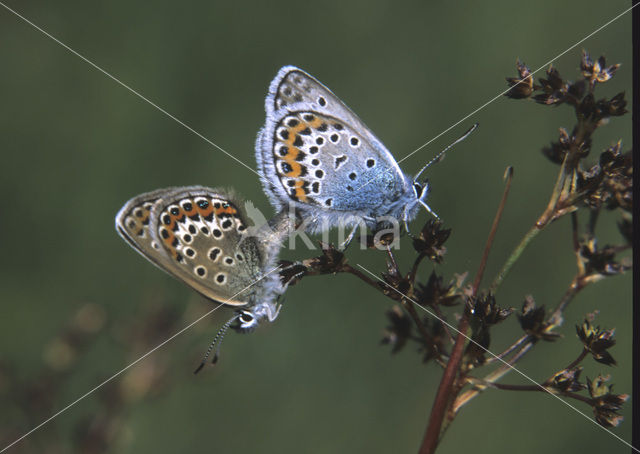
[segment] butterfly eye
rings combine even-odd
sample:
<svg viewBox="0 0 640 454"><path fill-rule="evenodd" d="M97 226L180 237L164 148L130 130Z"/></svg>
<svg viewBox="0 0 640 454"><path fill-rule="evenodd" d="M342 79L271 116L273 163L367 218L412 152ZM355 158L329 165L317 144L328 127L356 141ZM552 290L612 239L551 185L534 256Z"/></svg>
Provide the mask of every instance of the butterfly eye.
<svg viewBox="0 0 640 454"><path fill-rule="evenodd" d="M254 319L254 315L248 312L242 312L241 316L240 317L242 323L244 324L251 323Z"/></svg>
<svg viewBox="0 0 640 454"><path fill-rule="evenodd" d="M413 187L416 197L416 198L420 198L420 197L422 193L423 189L422 185L416 182L414 182Z"/></svg>

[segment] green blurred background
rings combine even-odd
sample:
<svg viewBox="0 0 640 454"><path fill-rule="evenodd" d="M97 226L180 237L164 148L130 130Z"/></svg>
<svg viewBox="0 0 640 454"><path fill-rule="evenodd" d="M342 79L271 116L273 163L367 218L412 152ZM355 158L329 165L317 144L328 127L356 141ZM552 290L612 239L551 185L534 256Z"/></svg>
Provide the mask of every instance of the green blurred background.
<svg viewBox="0 0 640 454"><path fill-rule="evenodd" d="M2 448L212 308L211 304L142 259L117 236L112 225L116 211L131 196L160 187L197 184L235 188L265 213L273 213L256 176L9 12L0 7L0 141L2 153L0 203L2 241L0 331ZM310 72L340 96L400 159L505 89L504 76L515 76L516 57L537 68L628 7L628 2L389 2L235 2L11 1L8 5L241 160L255 168L253 143L264 118L263 101L270 80L281 66L292 63ZM233 333L226 338L218 367L191 374L207 345L230 312L221 309L143 360L106 387L87 397L7 452L216 452L416 452L442 371L434 364L423 365L413 346L392 357L389 347L379 345L391 302L349 275L307 278L287 292L286 305L276 323L244 337ZM516 168L513 187L486 273L491 278L546 204L558 169L541 155L540 148L557 138L557 129L574 125L571 110L500 98L401 164L409 175L477 120L482 127L428 174L433 187L429 204L453 230L444 264L435 268L449 280L454 272L475 271L503 186L502 176L507 165ZM438 452L628 452L622 443L548 395L491 391L470 403L449 429ZM573 327L587 313L600 308L599 325L616 328L618 345L611 351L620 364L611 370L587 358L583 377L611 372L616 391L631 393L631 275L609 278L584 290L568 309L561 342L539 344L518 367L540 382L572 360L581 349ZM552 225L535 240L498 293L499 305L519 307L527 293L550 308L558 302L575 272L568 217ZM563 76L577 79L581 48L623 65L613 80L598 90L600 97L631 90L631 18L628 14L555 62ZM592 156L619 139L630 149L632 116L627 115L596 131ZM513 316L494 331L492 349L499 351L521 332ZM606 212L597 230L600 244L622 242L615 226L619 214ZM383 253L351 251L350 260L382 272ZM95 333L83 334L70 353L61 341L95 321ZM621 412L628 418L613 432L630 442L630 404ZM414 256L405 238L399 256L405 271ZM318 253L302 249L282 253L285 258L305 258ZM85 435L103 424L95 442ZM504 382L524 383L512 373ZM422 275L425 280L434 265L426 264ZM423 212L414 229L428 219ZM16 382L38 391L20 390ZM590 407L576 403L590 417Z"/></svg>

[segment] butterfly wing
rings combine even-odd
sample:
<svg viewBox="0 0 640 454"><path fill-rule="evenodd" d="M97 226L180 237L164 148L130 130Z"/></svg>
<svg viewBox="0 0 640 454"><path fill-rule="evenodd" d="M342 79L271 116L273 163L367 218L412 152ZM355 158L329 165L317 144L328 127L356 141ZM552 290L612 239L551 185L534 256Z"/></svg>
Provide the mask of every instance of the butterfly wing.
<svg viewBox="0 0 640 454"><path fill-rule="evenodd" d="M181 280L207 298L236 306L248 304L256 290L247 289L262 277L266 258L265 250L256 237L246 236L246 217L237 202L221 191L204 187L185 187L160 190L141 195L126 203L118 214L116 220L117 230L124 239L146 258L165 271Z"/></svg>
<svg viewBox="0 0 640 454"><path fill-rule="evenodd" d="M115 224L116 230L121 237L133 248L144 257L161 269L166 270L168 263L167 256L163 253L159 243L152 239L150 226L151 214L154 205L160 200L162 196L179 188L166 188L142 194L131 199L122 207L116 216Z"/></svg>
<svg viewBox="0 0 640 454"><path fill-rule="evenodd" d="M302 70L291 66L282 68L271 84L265 105L267 120L263 129L259 132L257 142L258 165L263 175L263 183L273 202L283 205L289 200L326 209L346 211L360 210L368 212L398 198L406 189L406 180L392 155L355 114L327 88Z"/></svg>
<svg viewBox="0 0 640 454"><path fill-rule="evenodd" d="M312 205L326 209L345 211L361 210L366 212L397 199L406 191L406 179L397 166L377 144L371 141L371 136L325 109L311 109L303 102L281 108L267 123L259 135L260 148L262 152L261 171L272 176L262 180L268 191L275 193L275 198L284 204L289 200L302 204Z"/></svg>
<svg viewBox="0 0 640 454"><path fill-rule="evenodd" d="M366 126L332 91L306 72L294 66L286 66L281 68L269 86L269 92L265 101L265 110L268 116L287 106L298 103L303 103L321 109L325 109L332 112L337 116L357 128L370 132Z"/></svg>

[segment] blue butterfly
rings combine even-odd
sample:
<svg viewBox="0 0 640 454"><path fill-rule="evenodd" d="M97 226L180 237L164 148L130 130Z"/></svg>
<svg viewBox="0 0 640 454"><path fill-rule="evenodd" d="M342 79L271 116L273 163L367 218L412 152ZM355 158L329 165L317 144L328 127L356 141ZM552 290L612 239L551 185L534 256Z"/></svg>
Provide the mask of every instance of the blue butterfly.
<svg viewBox="0 0 640 454"><path fill-rule="evenodd" d="M408 223L415 218L421 206L437 218L426 202L430 187L427 180L417 181L421 174L427 167L441 157L441 153L412 178L403 173L393 156L358 117L332 92L309 74L294 66L284 66L271 83L265 103L266 123L258 133L256 144L256 157L263 186L273 206L279 211L291 204L302 217L308 220L307 230L314 233L341 225L352 225L360 218L373 230L380 225L381 218L392 218L403 222L408 232Z"/></svg>

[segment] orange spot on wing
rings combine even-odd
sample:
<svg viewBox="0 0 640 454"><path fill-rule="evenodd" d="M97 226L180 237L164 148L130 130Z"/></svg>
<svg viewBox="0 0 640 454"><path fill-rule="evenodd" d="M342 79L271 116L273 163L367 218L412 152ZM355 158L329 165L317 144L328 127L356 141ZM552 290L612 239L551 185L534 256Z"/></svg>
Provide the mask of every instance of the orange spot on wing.
<svg viewBox="0 0 640 454"><path fill-rule="evenodd" d="M285 156L281 156L281 159L291 164L291 162L295 162L296 158L300 155L300 150L292 146L290 146L286 155Z"/></svg>
<svg viewBox="0 0 640 454"><path fill-rule="evenodd" d="M204 218L212 214L214 210L213 204L209 201L207 208L203 208L199 206L201 205L196 204L196 209L200 216Z"/></svg>
<svg viewBox="0 0 640 454"><path fill-rule="evenodd" d="M292 177L297 177L301 175L302 173L302 165L299 163L295 161L285 161L291 166L292 170L286 173L285 172L285 176Z"/></svg>
<svg viewBox="0 0 640 454"><path fill-rule="evenodd" d="M302 165L296 161L301 152L299 149L290 144L289 143L287 155L283 156L278 156L278 159L283 161L287 163L291 167L291 171L284 173L285 176L292 177L299 177L302 173Z"/></svg>
<svg viewBox="0 0 640 454"><path fill-rule="evenodd" d="M177 257L177 250L176 250L174 245L173 244L175 240L175 236L172 231L168 231L168 235L167 237L162 239L165 244L166 249L170 252L174 259Z"/></svg>
<svg viewBox="0 0 640 454"><path fill-rule="evenodd" d="M237 213L237 211L233 206L229 205L225 206L227 207L221 206L222 207L216 209L215 212L216 215L227 214L233 215Z"/></svg>
<svg viewBox="0 0 640 454"><path fill-rule="evenodd" d="M307 123L309 126L315 129L316 129L322 125L323 121L322 119L315 116L314 120L311 120L313 121Z"/></svg>
<svg viewBox="0 0 640 454"><path fill-rule="evenodd" d="M301 121L295 126L287 127L288 137L284 142L288 148L286 155L282 156L276 156L277 160L283 161L288 164L291 169L289 172L281 172L278 167L278 173L279 173L285 176L294 178L299 177L303 174L304 166L297 161L302 152L298 148L293 145L296 140L299 132L304 130L309 127L318 128L323 122L323 120L316 117L311 122ZM307 197L302 188L303 181L297 181L295 188L295 197L299 200L306 201Z"/></svg>
<svg viewBox="0 0 640 454"><path fill-rule="evenodd" d="M285 141L286 145L291 145L293 144L298 133L303 130L307 127L307 123L301 121L300 123L299 123L295 126L291 127L287 127L287 130L289 134L288 137Z"/></svg>
<svg viewBox="0 0 640 454"><path fill-rule="evenodd" d="M184 213L188 216L193 216L197 211L196 207L198 206L192 201L191 200L192 209L189 211L184 210Z"/></svg>
<svg viewBox="0 0 640 454"><path fill-rule="evenodd" d="M170 219L171 219L169 224L165 224L165 225L171 232L174 228L176 223L176 219L172 216L170 214Z"/></svg>
<svg viewBox="0 0 640 454"><path fill-rule="evenodd" d="M302 202L306 202L307 198L306 193L303 187L305 181L301 180L296 180L294 185L295 193L294 197L298 200Z"/></svg>

